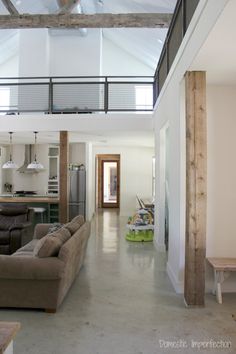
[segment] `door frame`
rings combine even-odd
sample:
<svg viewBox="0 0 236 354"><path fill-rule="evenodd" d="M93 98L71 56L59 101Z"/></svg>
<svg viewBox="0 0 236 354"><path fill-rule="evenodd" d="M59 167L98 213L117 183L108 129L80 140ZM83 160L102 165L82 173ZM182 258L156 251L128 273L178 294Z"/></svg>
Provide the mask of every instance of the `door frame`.
<svg viewBox="0 0 236 354"><path fill-rule="evenodd" d="M97 189L96 187L97 193L97 207L100 208L120 208L120 155L118 154L98 154L100 155L96 155L97 167L97 179L96 177L97 183ZM103 203L103 162L117 162L117 203Z"/></svg>

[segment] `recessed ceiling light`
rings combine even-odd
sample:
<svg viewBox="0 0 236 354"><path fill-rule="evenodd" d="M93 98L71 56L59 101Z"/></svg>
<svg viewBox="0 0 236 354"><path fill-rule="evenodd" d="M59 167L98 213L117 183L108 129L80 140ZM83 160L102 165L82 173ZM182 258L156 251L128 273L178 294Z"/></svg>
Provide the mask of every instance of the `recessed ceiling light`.
<svg viewBox="0 0 236 354"><path fill-rule="evenodd" d="M158 39L158 42L161 44L163 44L163 41L160 39Z"/></svg>
<svg viewBox="0 0 236 354"><path fill-rule="evenodd" d="M16 5L20 5L21 4L21 0L17 0L16 3Z"/></svg>

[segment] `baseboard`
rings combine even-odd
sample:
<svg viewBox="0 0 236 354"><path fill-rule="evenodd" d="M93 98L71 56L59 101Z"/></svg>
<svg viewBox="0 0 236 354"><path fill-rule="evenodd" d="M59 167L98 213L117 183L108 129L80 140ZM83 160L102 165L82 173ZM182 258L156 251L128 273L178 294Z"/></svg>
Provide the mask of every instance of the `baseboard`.
<svg viewBox="0 0 236 354"><path fill-rule="evenodd" d="M176 292L176 293L181 294L183 294L184 290L184 283L178 280L175 275L168 261L167 266L167 273Z"/></svg>
<svg viewBox="0 0 236 354"><path fill-rule="evenodd" d="M156 238L154 238L153 243L157 251L162 252L166 252L166 249L164 244L162 244L158 243L158 239Z"/></svg>

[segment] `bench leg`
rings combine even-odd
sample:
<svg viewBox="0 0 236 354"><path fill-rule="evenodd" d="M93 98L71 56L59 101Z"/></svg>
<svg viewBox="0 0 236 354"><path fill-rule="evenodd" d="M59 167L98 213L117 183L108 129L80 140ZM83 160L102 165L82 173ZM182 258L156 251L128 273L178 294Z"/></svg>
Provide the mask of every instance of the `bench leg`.
<svg viewBox="0 0 236 354"><path fill-rule="evenodd" d="M220 304L222 304L222 293L221 284L223 283L224 279L224 272L222 271L216 271L215 269L214 274L215 281L213 294L214 292L216 295L217 302Z"/></svg>

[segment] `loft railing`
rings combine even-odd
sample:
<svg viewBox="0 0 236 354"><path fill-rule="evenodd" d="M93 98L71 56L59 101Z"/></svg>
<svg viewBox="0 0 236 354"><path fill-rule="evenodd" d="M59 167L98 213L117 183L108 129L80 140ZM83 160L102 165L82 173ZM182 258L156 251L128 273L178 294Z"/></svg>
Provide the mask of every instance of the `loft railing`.
<svg viewBox="0 0 236 354"><path fill-rule="evenodd" d="M134 77L130 76L121 77L115 76L89 76L83 77L38 77L16 78L0 78L0 110L1 114L16 114L36 112L43 112L47 114L66 113L118 112L153 111L154 93L153 87L154 81L153 77L147 76Z"/></svg>
<svg viewBox="0 0 236 354"><path fill-rule="evenodd" d="M173 62L181 44L198 4L200 0L178 0L175 9L169 29L167 35L161 54L154 77L154 105L164 84L169 72Z"/></svg>
<svg viewBox="0 0 236 354"><path fill-rule="evenodd" d="M146 76L126 76L120 77L116 76L56 77L39 77L17 78L0 78L0 114L15 114L37 112L42 112L51 114L60 113L124 112L141 112L152 111L158 96L164 84L176 55L198 4L200 0L178 0L157 67L154 77Z"/></svg>

